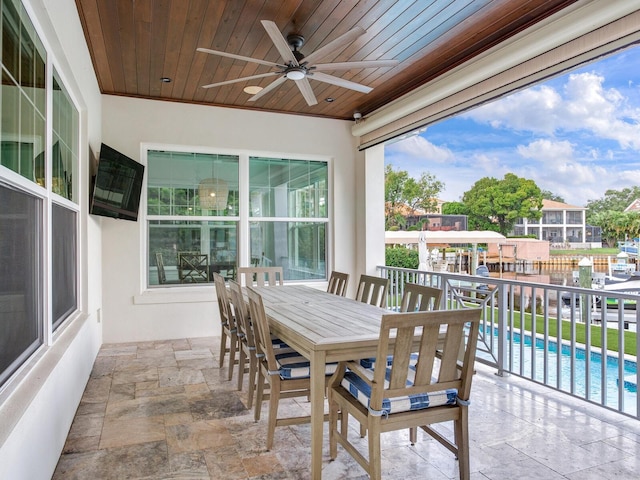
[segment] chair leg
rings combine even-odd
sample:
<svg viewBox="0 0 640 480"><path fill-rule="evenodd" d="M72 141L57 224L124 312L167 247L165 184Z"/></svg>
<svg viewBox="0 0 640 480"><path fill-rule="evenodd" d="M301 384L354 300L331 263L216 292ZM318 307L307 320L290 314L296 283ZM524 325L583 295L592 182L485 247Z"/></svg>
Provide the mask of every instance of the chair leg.
<svg viewBox="0 0 640 480"><path fill-rule="evenodd" d="M417 441L417 427L411 427L410 430L410 442L413 447Z"/></svg>
<svg viewBox="0 0 640 480"><path fill-rule="evenodd" d="M222 368L224 365L224 360L225 354L227 350L226 341L227 343L227 336L225 330L225 325L222 325L221 342L220 346L219 363L219 368Z"/></svg>
<svg viewBox="0 0 640 480"><path fill-rule="evenodd" d="M231 380L233 375L233 371L235 363L235 357L236 351L238 344L238 338L236 333L232 331L230 338L229 360L228 375L228 380Z"/></svg>
<svg viewBox="0 0 640 480"><path fill-rule="evenodd" d="M238 379L237 390L241 392L243 385L244 371L247 358L245 350L242 345L239 345L239 351L238 374Z"/></svg>
<svg viewBox="0 0 640 480"><path fill-rule="evenodd" d="M270 382L269 411L267 438L267 452L272 449L277 419L278 407L280 395L280 387L278 378Z"/></svg>
<svg viewBox="0 0 640 480"><path fill-rule="evenodd" d="M256 382L257 359L254 352L251 352L249 360L249 369L248 392L248 401L247 405L250 410L253 403L253 397L255 392Z"/></svg>
<svg viewBox="0 0 640 480"><path fill-rule="evenodd" d="M259 364L257 375L257 384L256 401L254 413L254 421L256 422L260 420L261 406L263 401L264 385L265 380L263 375L261 366Z"/></svg>
<svg viewBox="0 0 640 480"><path fill-rule="evenodd" d="M328 399L329 407L329 434L330 452L330 456L331 460L335 460L337 456L337 443L336 434L338 426L338 418L339 406L337 402L333 401L332 396L331 389L329 389ZM343 418L340 423L344 422ZM343 416L345 415L343 412Z"/></svg>
<svg viewBox="0 0 640 480"><path fill-rule="evenodd" d="M368 428L368 444L369 456L368 460L369 468L369 475L371 480L381 480L381 466L380 449L381 441L380 437L381 435L379 425L378 428Z"/></svg>
<svg viewBox="0 0 640 480"><path fill-rule="evenodd" d="M469 480L470 476L469 449L468 418L468 411L467 407L463 406L461 408L460 418L454 422L455 439L458 452L458 459L460 476L460 480Z"/></svg>

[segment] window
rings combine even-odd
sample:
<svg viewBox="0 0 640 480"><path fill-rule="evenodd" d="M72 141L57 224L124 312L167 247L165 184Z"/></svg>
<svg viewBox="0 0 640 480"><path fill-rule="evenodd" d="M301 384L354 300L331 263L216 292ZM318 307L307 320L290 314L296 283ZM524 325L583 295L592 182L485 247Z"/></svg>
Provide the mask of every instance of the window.
<svg viewBox="0 0 640 480"><path fill-rule="evenodd" d="M77 212L53 203L52 208L52 310L53 329L56 328L77 309Z"/></svg>
<svg viewBox="0 0 640 480"><path fill-rule="evenodd" d="M62 83L56 70L54 68L53 77L53 116L52 179L52 188L53 192L77 203L77 195L74 186L76 167L78 163L78 131L79 115Z"/></svg>
<svg viewBox="0 0 640 480"><path fill-rule="evenodd" d="M79 114L57 72L47 71L47 52L24 8L18 0L0 0L2 55L2 88L0 92L0 374L0 386L49 338L51 333L78 309L78 219L77 190L74 185L78 164ZM52 107L50 112L53 121L47 124L47 98L49 94ZM47 75L52 75L52 89L46 90ZM45 254L50 249L51 263L45 266ZM51 319L46 308L49 304L52 312ZM52 208L49 219L43 214ZM48 133L54 141L47 142Z"/></svg>
<svg viewBox="0 0 640 480"><path fill-rule="evenodd" d="M33 25L18 1L4 0L1 2L2 14L2 74L0 164L28 179L45 187L45 114L46 110L45 77L46 52L35 32Z"/></svg>
<svg viewBox="0 0 640 480"><path fill-rule="evenodd" d="M149 150L147 154L148 172L147 184L148 286L185 285L212 283L212 272L218 272L227 278L235 278L241 248L245 252L246 264L265 266L282 266L287 280L326 279L326 239L328 219L328 162L238 155ZM249 174L249 184L242 184L238 181L241 164ZM239 236L240 225L244 225L250 235L242 242ZM240 207L242 200L248 207L248 215L241 216Z"/></svg>
<svg viewBox="0 0 640 480"><path fill-rule="evenodd" d="M250 183L249 187L251 224L250 225L250 255L252 263L259 265L283 267L285 280L326 279L326 244L327 202L328 193L327 189L328 169L326 162L250 157Z"/></svg>
<svg viewBox="0 0 640 480"><path fill-rule="evenodd" d="M221 273L227 278L235 278L235 269L237 265L238 193L239 156L150 150L147 155L148 170L147 189L148 250L149 254L148 282L149 286L161 286L167 284L179 284L183 285L212 282L211 272Z"/></svg>
<svg viewBox="0 0 640 480"><path fill-rule="evenodd" d="M566 224L574 225L578 225L582 224L582 216L583 218L582 212L578 211L567 211L566 214Z"/></svg>
<svg viewBox="0 0 640 480"><path fill-rule="evenodd" d="M542 224L562 224L563 222L563 217L562 212L552 211L546 211L548 212L543 212L542 220Z"/></svg>
<svg viewBox="0 0 640 480"><path fill-rule="evenodd" d="M42 221L43 201L35 196L6 184L0 182L0 256L0 385L20 366L23 361L41 345L43 340L43 311L41 278L43 269L43 237L41 229Z"/></svg>

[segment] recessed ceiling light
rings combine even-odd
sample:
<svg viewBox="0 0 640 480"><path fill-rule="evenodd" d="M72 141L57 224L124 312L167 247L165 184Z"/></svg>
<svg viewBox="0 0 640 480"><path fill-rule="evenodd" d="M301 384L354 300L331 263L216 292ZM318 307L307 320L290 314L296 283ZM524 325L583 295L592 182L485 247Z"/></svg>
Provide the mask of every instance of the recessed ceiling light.
<svg viewBox="0 0 640 480"><path fill-rule="evenodd" d="M169 83L171 82L171 78L167 77L162 77L161 80L163 83Z"/></svg>
<svg viewBox="0 0 640 480"><path fill-rule="evenodd" d="M248 86L243 89L243 90L245 93L254 95L260 92L263 88L264 87L256 86Z"/></svg>
<svg viewBox="0 0 640 480"><path fill-rule="evenodd" d="M330 103L334 101L334 98L330 97L326 97L328 98L325 98L325 102L326 102Z"/></svg>

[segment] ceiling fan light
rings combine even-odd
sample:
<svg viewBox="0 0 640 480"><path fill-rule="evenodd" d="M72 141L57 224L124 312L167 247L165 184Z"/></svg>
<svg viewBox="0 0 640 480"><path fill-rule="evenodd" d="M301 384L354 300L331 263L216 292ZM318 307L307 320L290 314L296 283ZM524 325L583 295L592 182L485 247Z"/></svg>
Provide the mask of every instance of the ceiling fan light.
<svg viewBox="0 0 640 480"><path fill-rule="evenodd" d="M244 88L243 91L248 94L254 95L260 92L263 88L264 87L256 86L248 86Z"/></svg>
<svg viewBox="0 0 640 480"><path fill-rule="evenodd" d="M287 79L290 79L295 81L298 80L305 78L306 74L306 72L301 68L296 68L298 69L293 69L288 71L286 74Z"/></svg>

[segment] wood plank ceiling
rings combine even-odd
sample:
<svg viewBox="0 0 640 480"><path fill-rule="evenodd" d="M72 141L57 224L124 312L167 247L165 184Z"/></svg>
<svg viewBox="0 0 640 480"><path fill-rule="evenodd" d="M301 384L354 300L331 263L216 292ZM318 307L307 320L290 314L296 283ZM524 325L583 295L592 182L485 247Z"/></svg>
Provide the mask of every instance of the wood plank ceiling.
<svg viewBox="0 0 640 480"><path fill-rule="evenodd" d="M353 112L369 113L464 62L546 17L572 4L575 0L418 0L383 1L361 0L75 0L102 94L107 94L345 119L353 119ZM279 77L268 77L206 89L201 86L274 71L272 67L195 51L201 47L282 64L282 59L260 20L272 20L284 36L293 33L302 35L305 41L299 51L308 55L356 26L364 28L367 32L342 48L321 59L321 63L369 60L398 60L399 65L392 67L328 71L331 75L372 87L373 91L367 94L310 79L310 84L319 104L309 106L293 81L288 80L252 103L242 88L252 85L265 87Z"/></svg>

